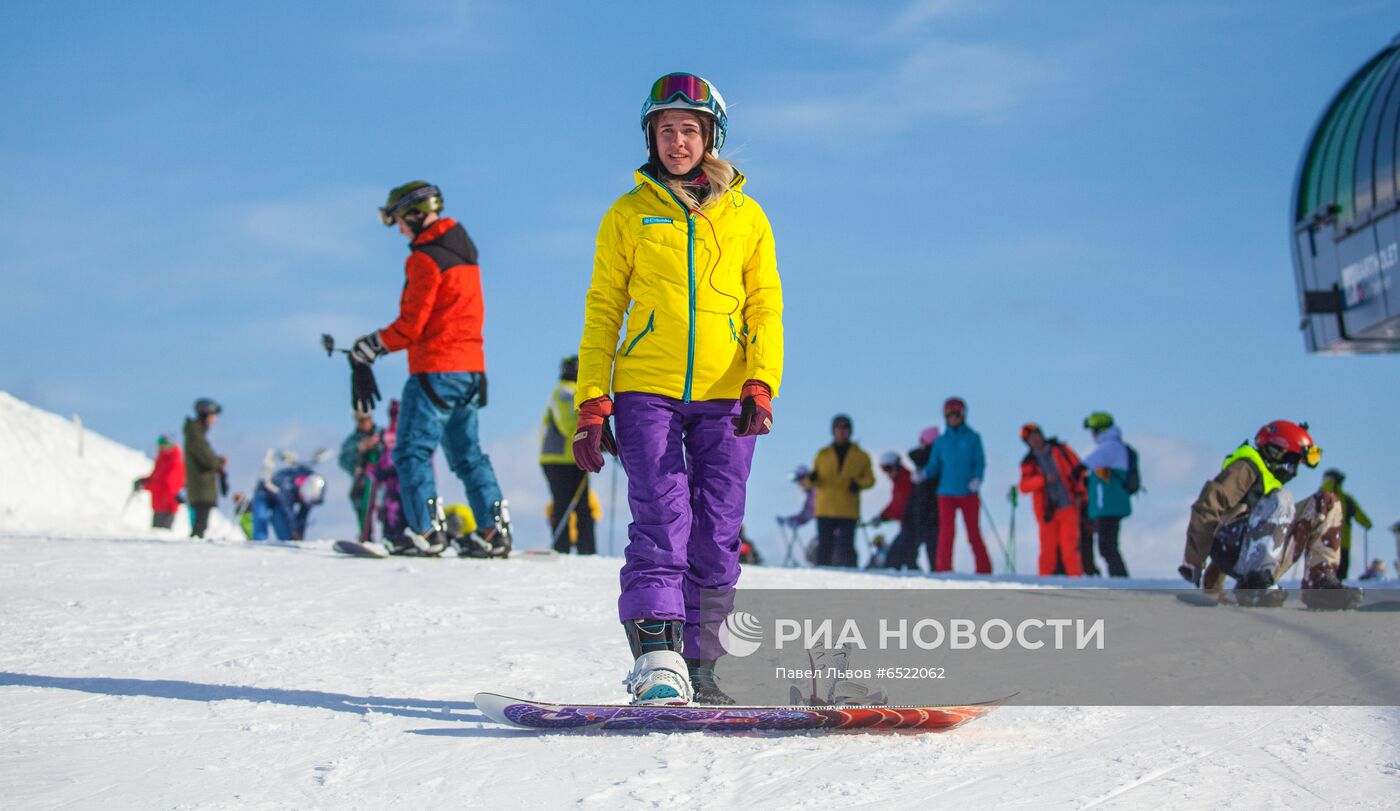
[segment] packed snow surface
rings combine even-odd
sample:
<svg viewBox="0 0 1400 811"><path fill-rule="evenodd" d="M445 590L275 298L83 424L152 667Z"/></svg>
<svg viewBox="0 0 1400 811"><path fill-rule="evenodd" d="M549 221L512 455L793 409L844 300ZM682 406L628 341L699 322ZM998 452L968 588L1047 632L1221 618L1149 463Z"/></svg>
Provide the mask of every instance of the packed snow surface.
<svg viewBox="0 0 1400 811"><path fill-rule="evenodd" d="M543 700L619 701L630 657L615 614L618 559L514 557L504 561L347 558L331 552L329 540L290 545L194 540L144 528L148 506L121 508L131 479L149 470L148 457L86 432L70 423L0 394L0 454L26 454L25 479L7 476L0 498L0 803L9 808L557 808L988 808L1393 808L1400 793L1400 708L1007 707L946 734L817 733L551 734L496 727L470 701L482 689ZM921 577L752 567L740 586L764 588L1005 587L1009 580ZM546 538L521 527L520 547L542 547Z"/></svg>
<svg viewBox="0 0 1400 811"><path fill-rule="evenodd" d="M486 721L470 702L476 690L491 690L545 700L617 701L630 657L615 616L617 559L365 560L338 556L322 541L298 549L238 542L101 538L52 539L0 537L0 605L5 629L0 647L0 793L8 807L253 807L714 808L1001 806L1043 807L1392 807L1400 787L1400 710L1393 708L1004 708L947 734L548 734L501 728ZM929 579L754 568L743 577L750 586L933 586Z"/></svg>

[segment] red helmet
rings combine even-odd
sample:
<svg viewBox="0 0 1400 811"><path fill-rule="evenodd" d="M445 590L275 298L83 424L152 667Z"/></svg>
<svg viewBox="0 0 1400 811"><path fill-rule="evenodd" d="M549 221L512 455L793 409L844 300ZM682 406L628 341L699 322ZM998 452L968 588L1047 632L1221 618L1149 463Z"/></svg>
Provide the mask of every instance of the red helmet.
<svg viewBox="0 0 1400 811"><path fill-rule="evenodd" d="M963 399L959 397L950 397L945 402L943 406L943 411L945 415L951 412L956 412L960 414L966 414L967 406Z"/></svg>
<svg viewBox="0 0 1400 811"><path fill-rule="evenodd" d="M1267 461L1276 462L1287 461L1302 462L1313 468L1319 463L1321 456L1321 449L1317 447L1309 433L1307 423L1295 423L1284 420L1275 420L1262 427L1255 435L1254 444ZM1291 455L1294 459L1288 460Z"/></svg>

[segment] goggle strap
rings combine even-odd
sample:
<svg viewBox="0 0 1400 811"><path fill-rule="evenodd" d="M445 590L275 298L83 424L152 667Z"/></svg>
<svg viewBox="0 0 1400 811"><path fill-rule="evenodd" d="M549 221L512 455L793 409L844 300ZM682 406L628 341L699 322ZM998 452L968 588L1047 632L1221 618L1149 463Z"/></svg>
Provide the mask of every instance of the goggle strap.
<svg viewBox="0 0 1400 811"><path fill-rule="evenodd" d="M415 203L441 195L440 191L435 185L428 185L413 190L398 200L391 206L387 206L381 209L382 216L391 220L396 216L398 212Z"/></svg>

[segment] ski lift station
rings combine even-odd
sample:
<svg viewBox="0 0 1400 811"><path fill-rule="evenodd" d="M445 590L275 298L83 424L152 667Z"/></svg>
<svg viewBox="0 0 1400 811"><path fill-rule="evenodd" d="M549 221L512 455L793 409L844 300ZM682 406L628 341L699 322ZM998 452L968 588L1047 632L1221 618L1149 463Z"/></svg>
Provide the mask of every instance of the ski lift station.
<svg viewBox="0 0 1400 811"><path fill-rule="evenodd" d="M1308 141L1297 172L1292 214L1293 256L1302 317L1301 325L1308 351L1338 354L1400 352L1400 137L1400 40L1399 36L1346 80L1324 111Z"/></svg>

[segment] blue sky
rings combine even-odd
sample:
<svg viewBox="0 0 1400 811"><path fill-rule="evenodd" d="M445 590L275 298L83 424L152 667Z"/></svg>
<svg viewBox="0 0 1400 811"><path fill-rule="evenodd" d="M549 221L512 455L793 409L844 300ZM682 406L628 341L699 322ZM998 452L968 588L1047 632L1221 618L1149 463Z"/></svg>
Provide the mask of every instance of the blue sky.
<svg viewBox="0 0 1400 811"><path fill-rule="evenodd" d="M773 223L786 299L787 371L773 435L762 439L750 486L749 527L766 552L778 551L772 517L800 500L785 474L827 441L830 415L848 411L871 454L909 447L949 394L964 396L989 452L988 494L1002 532L1022 450L1016 427L1032 418L1086 452L1083 415L1110 409L1143 455L1146 493L1124 532L1124 556L1138 573L1170 572L1191 497L1228 451L1270 418L1303 419L1381 528L1400 518L1400 434L1392 422L1400 392L1396 357L1310 357L1302 351L1288 244L1290 187L1307 132L1340 82L1397 32L1393 3L1114 3L943 2L703 4L691 30L640 4L419 3L410 8L375 4L10 4L0 11L0 87L8 125L0 129L0 258L6 293L0 300L0 388L140 448L178 427L194 396L215 396L228 410L211 440L232 459L235 483L253 481L264 448L335 443L350 427L345 365L318 352L320 332L348 340L393 319L405 246L375 215L388 187L419 177L435 182L480 246L488 307L486 335L492 402L481 423L522 530L542 531L543 479L535 465L534 433L560 357L577 347L596 224L645 156L636 115L650 82L664 71L691 70L713 79L731 104L727 156L738 162ZM376 365L383 389L397 392L407 371L401 354ZM318 521L325 533L344 531L350 510L336 497ZM1030 510L1022 507L1020 560L1034 560ZM1372 533L1373 555L1390 544L1382 529ZM1317 485L1316 473L1299 476L1300 493Z"/></svg>

